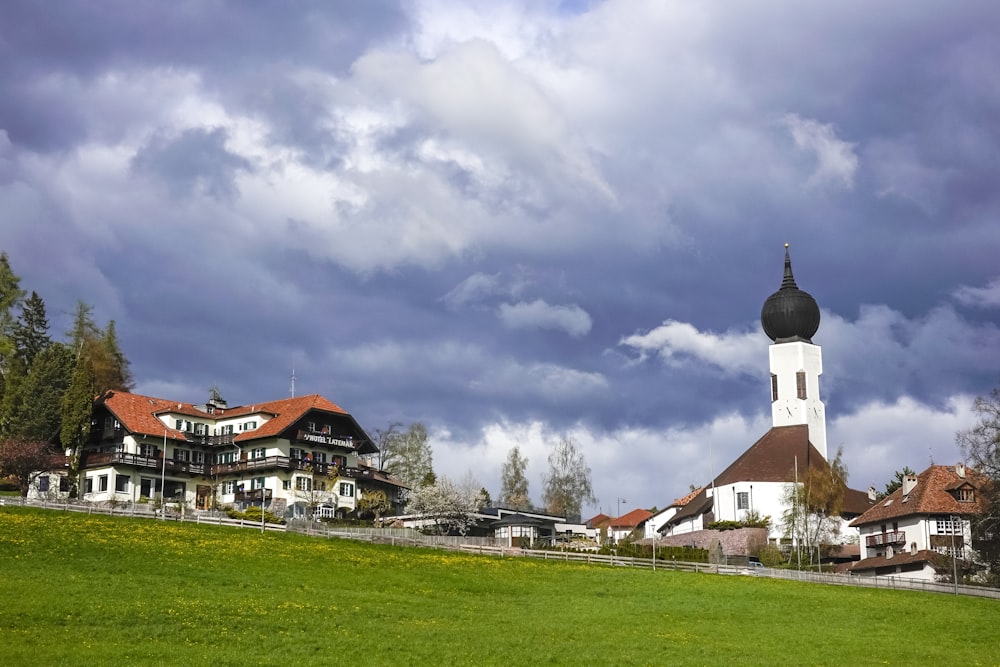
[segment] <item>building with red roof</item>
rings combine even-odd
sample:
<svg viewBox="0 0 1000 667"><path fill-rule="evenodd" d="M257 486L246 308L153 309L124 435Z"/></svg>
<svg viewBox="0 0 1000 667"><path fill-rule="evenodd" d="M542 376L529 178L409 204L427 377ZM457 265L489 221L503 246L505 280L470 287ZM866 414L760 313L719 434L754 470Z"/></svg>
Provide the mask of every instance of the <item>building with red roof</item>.
<svg viewBox="0 0 1000 667"><path fill-rule="evenodd" d="M198 509L230 505L238 506L261 505L279 515L299 516L309 513L344 515L355 510L363 491L382 490L398 512L404 500L405 486L372 465L372 456L379 450L354 418L346 410L317 394L231 407L216 393L204 404L198 405L125 392L109 391L95 401L90 435L78 461L80 498L93 502L140 503L162 499ZM48 494L70 486L64 470L59 488L45 476L39 479L35 494Z"/></svg>
<svg viewBox="0 0 1000 667"><path fill-rule="evenodd" d="M933 580L940 571L950 572L951 558L964 560L973 557L971 520L985 509L987 501L985 490L990 481L983 475L961 463L954 466L933 465L917 475L906 475L900 488L878 501L851 523L860 531L861 560L851 565L849 572L864 576L897 576Z"/></svg>

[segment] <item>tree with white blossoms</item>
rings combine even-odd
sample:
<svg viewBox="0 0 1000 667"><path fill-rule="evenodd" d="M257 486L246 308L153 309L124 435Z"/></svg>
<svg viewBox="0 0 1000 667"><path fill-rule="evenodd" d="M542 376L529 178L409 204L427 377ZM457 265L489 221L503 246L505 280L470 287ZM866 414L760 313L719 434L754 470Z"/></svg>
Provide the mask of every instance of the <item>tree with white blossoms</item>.
<svg viewBox="0 0 1000 667"><path fill-rule="evenodd" d="M433 520L436 532L442 534L454 531L464 536L477 520L477 514L482 500L481 485L473 479L470 473L462 484L456 484L446 477L438 478L434 484L419 487L410 494L407 508L409 513Z"/></svg>

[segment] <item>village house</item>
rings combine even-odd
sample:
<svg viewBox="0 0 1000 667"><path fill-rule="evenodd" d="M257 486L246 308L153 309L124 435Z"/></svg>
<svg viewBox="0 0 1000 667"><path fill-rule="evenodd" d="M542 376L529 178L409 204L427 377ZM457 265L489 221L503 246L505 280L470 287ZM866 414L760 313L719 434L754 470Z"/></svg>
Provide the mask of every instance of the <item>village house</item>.
<svg viewBox="0 0 1000 667"><path fill-rule="evenodd" d="M957 564L951 559L966 560L973 558L971 520L985 508L986 499L983 490L988 481L983 475L960 463L953 466L933 465L917 475L904 475L901 487L879 501L851 523L860 531L861 560L850 565L849 573L864 576L893 576L932 580L942 573L952 573Z"/></svg>
<svg viewBox="0 0 1000 667"><path fill-rule="evenodd" d="M216 393L204 404L199 405L111 390L94 402L91 434L79 458L79 494L84 501L116 504L169 502L200 510L224 506L262 506L280 516L344 515L355 511L364 491L383 490L394 510L400 511L405 499L405 486L372 465L372 455L379 451L350 413L318 394L232 407ZM65 495L70 485L66 468L38 477L30 495L38 496Z"/></svg>

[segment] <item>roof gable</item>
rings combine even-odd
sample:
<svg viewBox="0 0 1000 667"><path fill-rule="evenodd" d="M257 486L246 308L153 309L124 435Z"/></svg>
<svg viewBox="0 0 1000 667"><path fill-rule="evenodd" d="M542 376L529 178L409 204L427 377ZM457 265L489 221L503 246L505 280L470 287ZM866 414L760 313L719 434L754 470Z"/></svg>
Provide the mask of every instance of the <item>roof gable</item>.
<svg viewBox="0 0 1000 667"><path fill-rule="evenodd" d="M610 525L613 528L634 528L654 515L647 510L639 508L631 511L621 516L611 520Z"/></svg>
<svg viewBox="0 0 1000 667"><path fill-rule="evenodd" d="M902 486L885 498L879 501L851 523L852 527L881 522L906 516L936 514L952 514L963 515L978 514L983 508L986 501L984 493L975 493L975 501L960 502L952 492L962 488L983 489L987 481L984 475L965 466L965 477L958 476L954 466L933 465L917 475L917 483L908 495L904 495Z"/></svg>

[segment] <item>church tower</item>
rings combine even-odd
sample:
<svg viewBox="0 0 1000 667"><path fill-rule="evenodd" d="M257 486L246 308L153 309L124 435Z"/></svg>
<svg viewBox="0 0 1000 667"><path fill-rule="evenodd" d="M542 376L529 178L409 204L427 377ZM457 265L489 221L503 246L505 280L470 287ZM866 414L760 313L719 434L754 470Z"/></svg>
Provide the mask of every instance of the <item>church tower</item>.
<svg viewBox="0 0 1000 667"><path fill-rule="evenodd" d="M820 312L817 303L811 295L797 287L792 271L788 245L785 244L784 276L779 290L768 297L761 310L761 322L764 332L773 342L769 349L772 410L772 426L808 425L809 440L824 458L828 458L824 403L820 400L819 377L823 373L821 348L811 342L820 325Z"/></svg>

